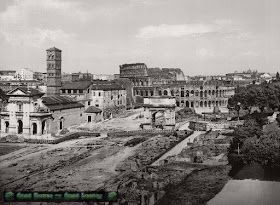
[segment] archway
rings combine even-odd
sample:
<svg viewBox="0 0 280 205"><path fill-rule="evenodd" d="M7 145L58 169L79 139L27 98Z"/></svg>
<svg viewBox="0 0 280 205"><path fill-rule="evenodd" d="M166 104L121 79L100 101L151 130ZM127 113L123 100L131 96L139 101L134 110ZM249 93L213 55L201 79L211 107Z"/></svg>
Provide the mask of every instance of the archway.
<svg viewBox="0 0 280 205"><path fill-rule="evenodd" d="M32 123L32 127L33 133L32 131L33 135L37 134L37 124L36 123Z"/></svg>
<svg viewBox="0 0 280 205"><path fill-rule="evenodd" d="M64 117L61 117L59 123L59 130L62 130L64 126L64 122L62 121L64 121Z"/></svg>
<svg viewBox="0 0 280 205"><path fill-rule="evenodd" d="M164 90L164 95L167 96L168 94L167 90Z"/></svg>
<svg viewBox="0 0 280 205"><path fill-rule="evenodd" d="M22 120L18 120L18 134L22 134L23 130L23 124Z"/></svg>
<svg viewBox="0 0 280 205"><path fill-rule="evenodd" d="M9 122L7 120L5 123L5 133L8 133L9 131Z"/></svg>
<svg viewBox="0 0 280 205"><path fill-rule="evenodd" d="M200 97L203 97L203 91L200 91Z"/></svg>
<svg viewBox="0 0 280 205"><path fill-rule="evenodd" d="M204 93L204 97L207 97L207 90L205 90Z"/></svg>
<svg viewBox="0 0 280 205"><path fill-rule="evenodd" d="M189 107L189 101L186 101L186 107Z"/></svg>
<svg viewBox="0 0 280 205"><path fill-rule="evenodd" d="M211 101L208 101L208 107L211 107Z"/></svg>
<svg viewBox="0 0 280 205"><path fill-rule="evenodd" d="M156 111L152 113L152 120L151 118L152 123L152 127L160 127L164 125L165 123L164 111Z"/></svg>
<svg viewBox="0 0 280 205"><path fill-rule="evenodd" d="M200 101L200 107L203 107L203 101Z"/></svg>
<svg viewBox="0 0 280 205"><path fill-rule="evenodd" d="M194 107L194 102L191 102L191 107Z"/></svg>
<svg viewBox="0 0 280 205"><path fill-rule="evenodd" d="M207 101L204 102L204 107L207 107Z"/></svg>
<svg viewBox="0 0 280 205"><path fill-rule="evenodd" d="M44 134L46 134L43 132L45 131L46 123L45 119L42 123L42 129L41 133Z"/></svg>

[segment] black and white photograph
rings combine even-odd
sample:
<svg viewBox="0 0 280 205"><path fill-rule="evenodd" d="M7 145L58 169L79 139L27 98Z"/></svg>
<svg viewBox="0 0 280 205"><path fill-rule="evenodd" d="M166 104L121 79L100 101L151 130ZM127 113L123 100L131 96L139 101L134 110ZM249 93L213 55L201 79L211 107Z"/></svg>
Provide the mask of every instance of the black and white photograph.
<svg viewBox="0 0 280 205"><path fill-rule="evenodd" d="M280 205L280 1L276 0L0 0L0 204L7 205Z"/></svg>

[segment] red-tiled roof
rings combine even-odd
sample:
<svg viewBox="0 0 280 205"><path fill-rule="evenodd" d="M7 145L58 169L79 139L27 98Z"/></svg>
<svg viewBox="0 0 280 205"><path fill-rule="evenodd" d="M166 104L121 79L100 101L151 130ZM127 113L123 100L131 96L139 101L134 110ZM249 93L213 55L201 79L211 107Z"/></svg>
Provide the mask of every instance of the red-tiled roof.
<svg viewBox="0 0 280 205"><path fill-rule="evenodd" d="M92 106L88 107L85 111L85 113L101 113L102 111L102 110L94 106Z"/></svg>
<svg viewBox="0 0 280 205"><path fill-rule="evenodd" d="M47 96L42 98L43 100L43 102L51 111L60 110L75 108L80 108L84 107L84 105L76 101L70 97L66 96Z"/></svg>

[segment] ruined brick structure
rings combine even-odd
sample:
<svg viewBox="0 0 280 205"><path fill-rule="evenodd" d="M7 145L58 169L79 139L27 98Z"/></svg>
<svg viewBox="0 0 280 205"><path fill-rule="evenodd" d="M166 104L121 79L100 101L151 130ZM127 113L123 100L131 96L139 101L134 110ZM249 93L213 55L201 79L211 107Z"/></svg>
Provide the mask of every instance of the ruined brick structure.
<svg viewBox="0 0 280 205"><path fill-rule="evenodd" d="M142 103L141 98L156 96L166 96L175 97L176 101L176 106L181 107L187 107L194 108L197 112L211 111L216 106L226 108L228 103L228 99L234 94L234 86L230 85L222 80L194 81L186 82L183 72L177 68L149 68L144 64L125 64L120 66L120 76L128 78L133 83L133 95L136 103Z"/></svg>

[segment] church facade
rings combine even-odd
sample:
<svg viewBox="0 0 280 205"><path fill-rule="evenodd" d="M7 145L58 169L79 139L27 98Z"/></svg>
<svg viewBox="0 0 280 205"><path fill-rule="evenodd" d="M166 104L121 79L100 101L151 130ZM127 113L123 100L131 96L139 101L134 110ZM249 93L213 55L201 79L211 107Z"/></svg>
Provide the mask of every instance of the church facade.
<svg viewBox="0 0 280 205"><path fill-rule="evenodd" d="M47 92L46 94L27 86L21 86L12 90L7 93L8 100L7 104L0 114L1 124L1 132L12 134L40 135L51 134L53 135L66 128L73 125L80 124L86 121L85 116L85 107L82 103L78 102L69 96L60 96L61 82L61 50L54 47L47 50Z"/></svg>

